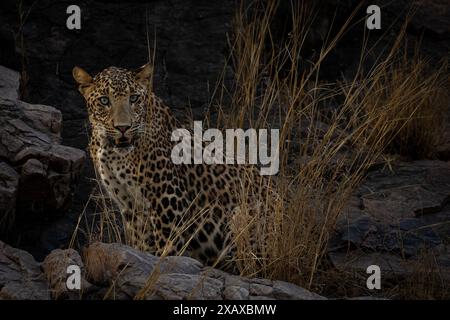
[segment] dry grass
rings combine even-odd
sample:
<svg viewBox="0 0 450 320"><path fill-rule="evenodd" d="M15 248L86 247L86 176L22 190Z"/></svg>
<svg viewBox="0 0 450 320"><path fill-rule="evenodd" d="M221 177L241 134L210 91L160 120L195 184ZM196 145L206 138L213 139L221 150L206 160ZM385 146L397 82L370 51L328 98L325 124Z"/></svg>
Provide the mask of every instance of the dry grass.
<svg viewBox="0 0 450 320"><path fill-rule="evenodd" d="M270 206L259 206L256 210L248 196L252 190L242 190L240 210L232 224L237 252L235 259L241 274L290 281L312 289L318 289L317 276L323 270L328 239L340 214L369 167L379 160L385 150L415 157L430 156L439 141L445 95L443 83L446 65L442 65L437 72L427 73L426 62L418 58L410 60L405 55L401 55L406 23L388 53L368 71L363 70L367 48L363 48L359 68L351 81L344 79L341 84L318 82L320 66L347 30L354 16L351 16L333 38L327 39L310 70L299 70L297 58L300 54L312 20L306 13L310 11L305 5L294 3L292 13L293 29L287 42L280 46L273 42L270 32L270 24L279 1L257 2L252 11L244 7L236 15L234 33L230 40L232 51L231 61L235 74L234 87L230 90L224 86L217 88L218 103L210 109L218 111L218 126L223 128L244 127L280 127L281 146L280 173L268 194L278 195L269 201ZM244 184L249 188L260 181L251 181ZM341 101L331 109L325 106Z"/></svg>
<svg viewBox="0 0 450 320"><path fill-rule="evenodd" d="M378 119L373 125L373 130L384 131L382 135L387 152L398 154L414 159L431 158L435 156L436 147L443 142L442 131L447 120L446 117L448 105L448 84L445 75L448 68L446 61L430 73L429 66L429 61L423 60L417 55L410 59L406 54L399 57L392 55L389 60L378 65L368 74L364 74L356 83L346 83L344 90L345 95L351 99L350 103L363 106L367 114L376 114ZM362 144L373 144L377 141L362 140ZM393 48L398 51L402 48Z"/></svg>
<svg viewBox="0 0 450 320"><path fill-rule="evenodd" d="M407 59L401 52L406 25L401 31L390 51L369 70L363 70L368 49L363 47L359 68L352 79L344 79L339 83L322 83L318 81L321 65L348 29L354 16L353 14L334 36L329 35L309 70L300 70L298 59L312 22L311 9L300 2L293 2L292 18L293 28L285 44L275 44L271 36L270 25L278 5L278 0L253 2L253 7L242 6L235 16L234 31L229 40L231 56L228 62L234 70L235 80L231 88L220 81L215 89L206 122L220 128L280 128L280 172L278 176L263 181L253 175L243 177L240 209L231 222L233 241L236 251L234 262L241 274L288 281L320 292L331 273L325 259L328 240L339 216L367 170L387 151L418 157L432 156L434 148L439 142L439 125L442 120L442 107L446 98L443 79L446 71L445 63L437 72L428 74L427 63L419 58ZM146 233L129 226L123 230L124 221L118 221L116 212L109 204L105 195L101 194L95 199L102 209L97 211L99 215L95 225L90 225L86 233L89 240L118 241L140 249L142 237L133 233ZM266 198L254 199L252 187L265 182ZM144 297L156 281L154 273L138 298Z"/></svg>

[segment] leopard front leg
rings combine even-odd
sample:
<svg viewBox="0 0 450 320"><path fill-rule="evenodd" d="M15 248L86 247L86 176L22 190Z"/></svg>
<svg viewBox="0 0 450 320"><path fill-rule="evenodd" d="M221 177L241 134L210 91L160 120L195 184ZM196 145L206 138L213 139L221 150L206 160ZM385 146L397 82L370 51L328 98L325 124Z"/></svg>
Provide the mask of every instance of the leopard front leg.
<svg viewBox="0 0 450 320"><path fill-rule="evenodd" d="M176 219L167 224L162 223L162 219L158 217L155 224L156 228L154 228L152 234L154 241L155 252L158 256L179 255L183 253L185 241L182 228L177 222L178 220Z"/></svg>
<svg viewBox="0 0 450 320"><path fill-rule="evenodd" d="M123 221L125 237L126 243L131 246L140 250L156 254L157 252L155 245L154 234L154 225L152 222L152 217L146 215L141 212L137 212L136 210L124 209L121 213Z"/></svg>

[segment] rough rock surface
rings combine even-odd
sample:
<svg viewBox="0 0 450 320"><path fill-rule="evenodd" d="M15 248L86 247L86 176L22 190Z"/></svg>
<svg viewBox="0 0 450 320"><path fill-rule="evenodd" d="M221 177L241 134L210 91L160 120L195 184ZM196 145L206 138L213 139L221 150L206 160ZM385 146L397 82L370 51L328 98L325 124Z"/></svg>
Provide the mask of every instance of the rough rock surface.
<svg viewBox="0 0 450 320"><path fill-rule="evenodd" d="M83 292L88 292L92 288L91 284L85 280L85 270L83 262L78 252L72 249L60 250L62 249L56 249L49 254L44 260L42 264L42 268L48 282L50 288L52 299L80 299ZM68 275L67 271L69 266L75 266L79 267L81 272L80 291L74 290L69 290L67 287L66 282Z"/></svg>
<svg viewBox="0 0 450 320"><path fill-rule="evenodd" d="M17 100L19 97L20 75L19 73L10 69L0 66L0 97L7 99Z"/></svg>
<svg viewBox="0 0 450 320"><path fill-rule="evenodd" d="M99 286L109 286L106 296L110 298L130 299L136 296L146 299L253 299L324 299L323 297L308 291L295 285L280 281L272 281L260 279L250 279L229 274L219 270L205 267L195 260L188 257L169 257L161 259L148 253L141 252L122 244L116 244L94 243L87 248L84 253L87 275L90 282Z"/></svg>
<svg viewBox="0 0 450 320"><path fill-rule="evenodd" d="M450 280L450 264L448 260L450 252L450 163L441 161L415 161L406 163L402 162L393 166L392 170L385 168L371 172L354 197L338 224L336 233L330 242L329 253L331 261L339 268L343 270L353 269L364 272L367 267L372 264L377 264L389 275L406 277L419 268L424 259L423 254L425 249L433 254L435 271L445 278Z"/></svg>
<svg viewBox="0 0 450 320"><path fill-rule="evenodd" d="M204 266L199 262L189 257L175 256L160 258L119 243L94 243L84 250L82 257L73 249L56 249L49 254L40 266L29 253L9 246L0 241L0 299L132 299L167 299L176 300L185 299L245 300L278 299L321 300L325 298L295 285L281 281L272 281L264 279L251 279L229 274L219 270ZM66 284L68 275L67 268L71 265L78 265L81 270L81 290L68 290Z"/></svg>
<svg viewBox="0 0 450 320"><path fill-rule="evenodd" d="M0 83L5 84L0 91L0 226L4 232L7 229L12 230L16 227L33 224L38 221L42 222L62 213L66 210L69 204L85 160L85 151L59 144L61 140L62 115L60 111L50 106L30 104L17 99L18 81L9 76L12 72L0 72ZM27 237L23 229L19 231Z"/></svg>
<svg viewBox="0 0 450 320"><path fill-rule="evenodd" d="M41 270L39 265L30 254L22 250L13 248L0 241L0 299L9 299L46 300L50 298L48 285L44 275Z"/></svg>

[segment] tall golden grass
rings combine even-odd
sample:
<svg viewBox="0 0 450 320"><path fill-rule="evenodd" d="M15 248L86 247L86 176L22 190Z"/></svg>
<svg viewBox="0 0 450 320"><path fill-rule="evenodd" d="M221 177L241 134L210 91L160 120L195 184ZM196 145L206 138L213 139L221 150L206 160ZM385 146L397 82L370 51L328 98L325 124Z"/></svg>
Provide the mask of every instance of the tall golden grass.
<svg viewBox="0 0 450 320"><path fill-rule="evenodd" d="M231 63L235 74L234 88L230 91L224 86L217 88L219 100L212 109L218 112L218 126L223 128L244 127L280 127L280 173L268 195L278 195L269 201L270 206L260 206L255 210L249 190L242 190L240 208L232 224L235 245L237 249L235 259L241 274L289 281L314 289L316 276L321 272L329 238L337 220L368 168L378 161L383 152L388 151L420 157L431 156L435 147L439 142L445 103L445 62L434 72L427 71L427 62L417 57L409 60L403 48L406 22L388 53L367 71L365 68L368 48L362 47L360 65L352 79L344 79L338 83L319 83L319 72L323 62L348 30L356 10L333 37L327 38L316 59L308 70L300 70L298 60L312 21L310 7L302 2L292 2L292 29L288 40L281 46L273 41L270 25L280 1L254 1L254 7L241 7L234 20L234 32L230 38L232 53ZM259 180L243 184L251 188ZM331 111L326 106L335 103ZM247 179L256 179L251 174Z"/></svg>

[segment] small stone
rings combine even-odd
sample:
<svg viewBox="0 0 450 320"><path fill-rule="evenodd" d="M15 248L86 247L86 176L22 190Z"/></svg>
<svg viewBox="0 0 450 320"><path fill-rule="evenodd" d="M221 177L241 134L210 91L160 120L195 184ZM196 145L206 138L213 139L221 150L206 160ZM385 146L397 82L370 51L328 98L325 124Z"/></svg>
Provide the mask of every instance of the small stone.
<svg viewBox="0 0 450 320"><path fill-rule="evenodd" d="M42 268L48 280L53 300L54 299L81 299L83 293L89 290L91 284L86 281L84 275L84 264L78 252L72 249L60 250L62 249L56 249L51 252L44 260L42 264ZM79 267L81 272L80 290L70 290L67 288L66 281L68 276L67 271L69 266L72 265Z"/></svg>
<svg viewBox="0 0 450 320"><path fill-rule="evenodd" d="M29 159L22 167L21 173L22 177L37 176L41 176L45 177L47 174L46 167L39 160L35 159Z"/></svg>
<svg viewBox="0 0 450 320"><path fill-rule="evenodd" d="M250 289L249 291L250 295L255 296L269 296L272 294L273 290L274 289L270 286L258 284L251 283L250 285Z"/></svg>
<svg viewBox="0 0 450 320"><path fill-rule="evenodd" d="M246 288L235 286L229 286L224 289L223 294L225 300L246 300L250 298L249 296L249 292Z"/></svg>

